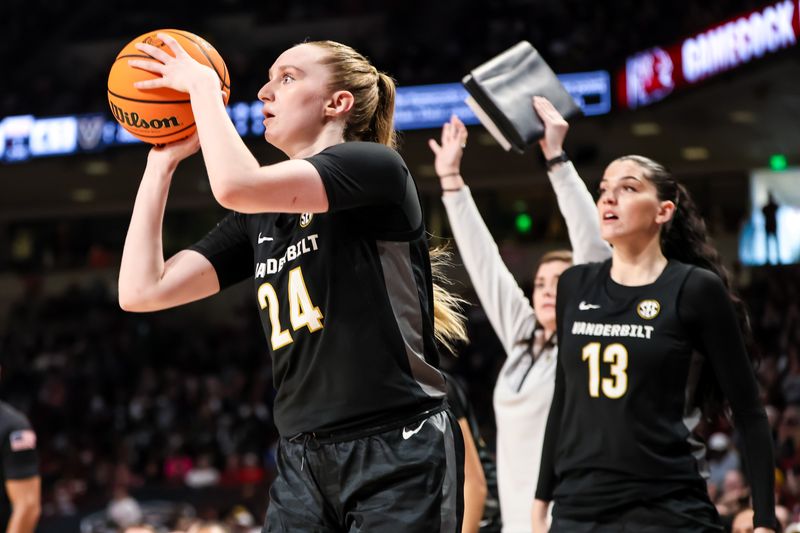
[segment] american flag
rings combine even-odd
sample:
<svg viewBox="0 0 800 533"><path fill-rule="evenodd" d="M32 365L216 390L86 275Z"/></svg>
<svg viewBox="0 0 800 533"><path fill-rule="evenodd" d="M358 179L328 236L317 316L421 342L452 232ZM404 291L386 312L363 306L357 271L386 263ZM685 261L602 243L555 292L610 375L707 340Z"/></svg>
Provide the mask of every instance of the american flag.
<svg viewBox="0 0 800 533"><path fill-rule="evenodd" d="M10 445L11 451L15 451L32 450L36 448L36 435L34 431L27 429L25 430L21 430L15 431L10 434Z"/></svg>

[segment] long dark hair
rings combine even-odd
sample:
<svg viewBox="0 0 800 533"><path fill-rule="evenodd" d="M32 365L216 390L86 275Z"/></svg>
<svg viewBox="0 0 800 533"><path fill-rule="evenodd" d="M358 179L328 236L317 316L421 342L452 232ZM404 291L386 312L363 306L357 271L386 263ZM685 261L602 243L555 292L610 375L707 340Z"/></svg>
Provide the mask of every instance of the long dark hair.
<svg viewBox="0 0 800 533"><path fill-rule="evenodd" d="M712 271L720 278L735 309L747 351L754 366L759 362L759 355L756 348L747 311L744 303L731 286L729 275L722 263L719 254L709 240L706 225L689 193L683 185L677 182L671 173L662 165L648 158L637 155L626 155L616 160L636 162L645 172L645 177L656 186L659 201L673 201L676 207L671 221L662 228L660 239L662 252L669 259L673 259ZM724 411L726 404L721 388L709 364L706 363L702 370L697 390L697 401L707 419L713 419Z"/></svg>

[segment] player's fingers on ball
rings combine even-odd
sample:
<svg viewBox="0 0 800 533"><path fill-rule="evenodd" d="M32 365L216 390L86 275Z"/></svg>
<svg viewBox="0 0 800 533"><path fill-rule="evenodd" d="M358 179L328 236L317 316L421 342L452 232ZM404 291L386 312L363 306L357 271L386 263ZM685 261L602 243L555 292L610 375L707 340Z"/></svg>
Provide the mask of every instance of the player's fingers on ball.
<svg viewBox="0 0 800 533"><path fill-rule="evenodd" d="M129 60L128 64L132 67L147 71L156 73L163 74L164 68L164 64L156 61L144 60Z"/></svg>
<svg viewBox="0 0 800 533"><path fill-rule="evenodd" d="M145 53L158 61L165 62L173 58L169 54L162 50L157 47L147 43L136 43L135 45L137 49Z"/></svg>
<svg viewBox="0 0 800 533"><path fill-rule="evenodd" d="M175 38L168 34L164 33L157 33L157 37L163 41L167 46L177 54L185 54L186 52Z"/></svg>
<svg viewBox="0 0 800 533"><path fill-rule="evenodd" d="M158 79L138 81L134 82L134 86L138 89L151 89L160 88L165 86L165 82L163 78L158 78Z"/></svg>

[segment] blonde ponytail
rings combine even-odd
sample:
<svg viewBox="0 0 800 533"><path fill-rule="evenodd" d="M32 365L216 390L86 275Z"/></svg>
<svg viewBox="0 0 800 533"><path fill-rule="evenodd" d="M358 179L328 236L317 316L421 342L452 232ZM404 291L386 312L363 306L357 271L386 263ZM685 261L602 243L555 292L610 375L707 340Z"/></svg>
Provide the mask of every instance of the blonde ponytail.
<svg viewBox="0 0 800 533"><path fill-rule="evenodd" d="M354 95L354 103L347 120L344 135L345 141L366 141L380 143L396 149L396 134L394 129L395 83L391 77L377 70L365 57L349 46L332 41L312 41L307 43L324 49L328 53L320 62L330 70L329 90L346 90Z"/></svg>
<svg viewBox="0 0 800 533"><path fill-rule="evenodd" d="M396 148L397 141L394 126L394 120L395 98L396 92L395 81L389 76L382 72L378 72L378 83L377 83L379 94L378 103L369 129L373 134L375 141L388 146L392 148Z"/></svg>
<svg viewBox="0 0 800 533"><path fill-rule="evenodd" d="M451 254L446 246L431 248L430 253L431 270L433 281L434 309L434 332L436 339L449 351L455 355L454 346L456 342L468 342L466 326L466 318L462 311L462 306L468 302L445 289L442 285L451 285L452 283L444 273L444 269L451 266Z"/></svg>

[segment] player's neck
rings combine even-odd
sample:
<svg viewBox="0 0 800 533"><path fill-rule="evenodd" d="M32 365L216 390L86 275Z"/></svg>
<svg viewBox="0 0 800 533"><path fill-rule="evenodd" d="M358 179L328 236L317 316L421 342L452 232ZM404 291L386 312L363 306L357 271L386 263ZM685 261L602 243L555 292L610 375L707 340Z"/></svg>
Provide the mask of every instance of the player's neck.
<svg viewBox="0 0 800 533"><path fill-rule="evenodd" d="M613 248L612 263L610 274L613 281L621 285L632 286L646 285L654 282L664 270L668 261L661 250L659 238L655 238L644 244L638 243L616 243Z"/></svg>
<svg viewBox="0 0 800 533"><path fill-rule="evenodd" d="M342 127L335 123L329 122L313 140L301 142L284 152L292 159L300 159L309 157L316 154L329 147L344 142L344 133Z"/></svg>

